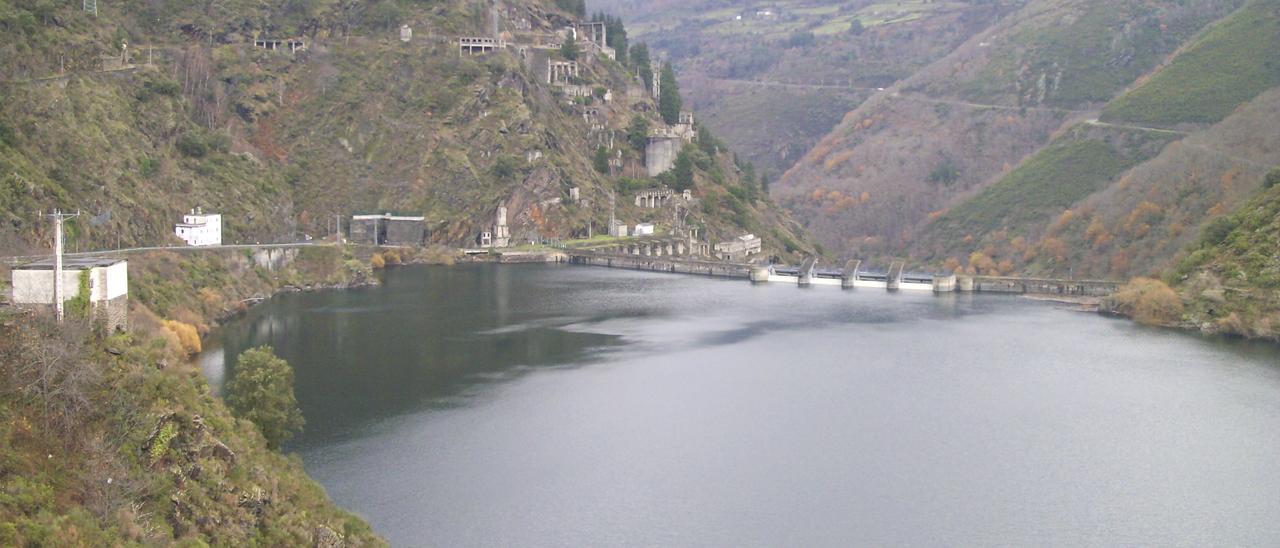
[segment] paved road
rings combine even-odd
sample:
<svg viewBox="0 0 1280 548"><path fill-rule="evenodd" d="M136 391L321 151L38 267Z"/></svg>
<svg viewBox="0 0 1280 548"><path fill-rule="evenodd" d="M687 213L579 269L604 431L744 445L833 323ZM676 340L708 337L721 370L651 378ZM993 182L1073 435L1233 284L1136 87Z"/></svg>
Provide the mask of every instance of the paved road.
<svg viewBox="0 0 1280 548"><path fill-rule="evenodd" d="M296 242L292 243L240 244L213 246L162 246L140 247L69 253L64 253L64 258L78 258L111 256L153 251L163 251L186 252L228 250L247 250L267 248L291 248L315 246L324 244L324 242ZM15 264L49 258L52 253L37 255L0 257L0 262Z"/></svg>

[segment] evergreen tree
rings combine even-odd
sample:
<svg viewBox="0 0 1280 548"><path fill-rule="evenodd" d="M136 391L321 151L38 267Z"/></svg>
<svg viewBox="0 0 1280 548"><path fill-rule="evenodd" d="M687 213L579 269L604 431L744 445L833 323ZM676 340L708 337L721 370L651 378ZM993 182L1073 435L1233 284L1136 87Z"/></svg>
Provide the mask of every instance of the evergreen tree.
<svg viewBox="0 0 1280 548"><path fill-rule="evenodd" d="M298 407L293 388L294 380L293 370L288 362L275 356L271 347L263 346L243 352L238 358L232 378L227 387L227 402L236 417L247 419L254 423L266 440L269 448L276 450L302 428L305 422Z"/></svg>
<svg viewBox="0 0 1280 548"><path fill-rule="evenodd" d="M692 159L687 151L682 151L677 157L673 170L674 187L676 191L681 192L687 189L693 189L693 163Z"/></svg>
<svg viewBox="0 0 1280 548"><path fill-rule="evenodd" d="M621 18L607 16L603 16L603 19L606 24L607 38L607 45L615 50L616 54L616 60L625 66L628 61L628 45L627 32Z"/></svg>
<svg viewBox="0 0 1280 548"><path fill-rule="evenodd" d="M650 125L648 120L639 115L635 115L628 126L627 135L628 142L637 150L642 152L646 149Z"/></svg>
<svg viewBox="0 0 1280 548"><path fill-rule="evenodd" d="M645 86L646 90L651 90L654 76L651 69L651 58L646 44L642 42L631 47L630 55L633 66L637 68L640 76Z"/></svg>
<svg viewBox="0 0 1280 548"><path fill-rule="evenodd" d="M561 47L561 53L564 58L571 61L577 60L579 56L579 48L572 34L569 34L566 38Z"/></svg>
<svg viewBox="0 0 1280 548"><path fill-rule="evenodd" d="M664 121L668 124L676 124L679 120L679 115L682 108L682 101L674 73L670 63L664 63L660 76L660 83L661 87L659 99L659 111Z"/></svg>
<svg viewBox="0 0 1280 548"><path fill-rule="evenodd" d="M596 150L593 159L593 166L596 171L602 174L609 175L609 157L608 150L601 144Z"/></svg>

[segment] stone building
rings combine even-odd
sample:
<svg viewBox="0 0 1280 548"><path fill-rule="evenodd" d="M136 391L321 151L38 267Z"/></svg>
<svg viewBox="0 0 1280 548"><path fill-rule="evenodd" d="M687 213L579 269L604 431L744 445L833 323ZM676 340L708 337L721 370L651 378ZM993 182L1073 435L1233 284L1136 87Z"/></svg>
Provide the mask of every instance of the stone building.
<svg viewBox="0 0 1280 548"><path fill-rule="evenodd" d="M109 332L127 327L128 295L128 264L126 260L115 258L76 258L64 260L62 268L63 303L75 300L85 291L91 319L95 322L101 322ZM19 307L42 308L53 309L55 288L55 261L52 258L16 267L12 271L12 303Z"/></svg>

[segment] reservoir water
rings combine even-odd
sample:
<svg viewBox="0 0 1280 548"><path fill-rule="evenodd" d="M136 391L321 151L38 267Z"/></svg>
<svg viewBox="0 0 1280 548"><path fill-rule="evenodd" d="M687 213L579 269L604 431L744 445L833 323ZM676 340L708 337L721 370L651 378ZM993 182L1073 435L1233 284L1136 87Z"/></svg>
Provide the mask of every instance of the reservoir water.
<svg viewBox="0 0 1280 548"><path fill-rule="evenodd" d="M398 546L581 546L1116 545L1275 545L1280 543L1280 353L1275 346L1210 340L1016 298L814 288L581 267L471 265L455 267L405 267L388 271L380 288L282 295L228 326L201 359L216 389L242 349L268 343L293 365L307 430L288 446L338 503L368 518L374 528Z"/></svg>

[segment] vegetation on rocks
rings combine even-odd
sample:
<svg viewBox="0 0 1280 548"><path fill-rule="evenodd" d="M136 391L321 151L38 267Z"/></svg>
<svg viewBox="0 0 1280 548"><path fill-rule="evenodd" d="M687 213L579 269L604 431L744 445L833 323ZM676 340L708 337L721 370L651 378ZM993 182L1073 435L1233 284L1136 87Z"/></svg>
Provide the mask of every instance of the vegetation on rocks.
<svg viewBox="0 0 1280 548"><path fill-rule="evenodd" d="M1280 340L1280 168L1267 177L1268 185L1254 198L1229 215L1221 217L1207 225L1182 261L1167 276L1188 303L1188 320L1204 331L1275 340Z"/></svg>
<svg viewBox="0 0 1280 548"><path fill-rule="evenodd" d="M165 340L137 330L99 340L78 320L57 327L41 317L0 317L0 544L16 546L201 545L330 545L341 541L353 546L383 544L362 519L338 509L305 473L298 459L271 451L252 423L236 419L210 392L199 370L168 350Z"/></svg>

